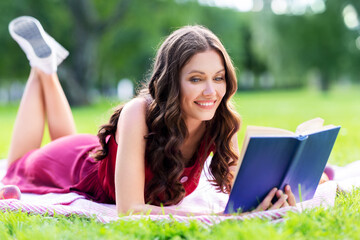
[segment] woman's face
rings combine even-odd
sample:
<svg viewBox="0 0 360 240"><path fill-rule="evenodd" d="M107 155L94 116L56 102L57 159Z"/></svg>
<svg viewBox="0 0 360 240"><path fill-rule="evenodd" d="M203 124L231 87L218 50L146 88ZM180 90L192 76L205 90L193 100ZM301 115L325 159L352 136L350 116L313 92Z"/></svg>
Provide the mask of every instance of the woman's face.
<svg viewBox="0 0 360 240"><path fill-rule="evenodd" d="M195 120L202 121L211 120L214 116L217 108L226 92L226 88L225 69L221 55L213 49L195 54L185 66L184 66L180 72L180 94L181 110L184 116L186 122Z"/></svg>

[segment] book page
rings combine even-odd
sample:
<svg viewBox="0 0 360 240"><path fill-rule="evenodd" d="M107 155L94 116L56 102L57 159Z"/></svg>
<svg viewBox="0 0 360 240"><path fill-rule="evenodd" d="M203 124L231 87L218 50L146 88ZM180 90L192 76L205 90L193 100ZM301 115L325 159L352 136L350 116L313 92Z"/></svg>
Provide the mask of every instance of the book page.
<svg viewBox="0 0 360 240"><path fill-rule="evenodd" d="M322 131L336 127L335 125L329 125L323 126L324 122L324 120L320 118L316 118L307 121L299 125L298 126L295 133L298 135L306 135Z"/></svg>
<svg viewBox="0 0 360 240"><path fill-rule="evenodd" d="M278 128L268 127L256 126L252 126L248 125L246 131L247 135L251 137L252 136L295 136L295 133L288 130Z"/></svg>
<svg viewBox="0 0 360 240"><path fill-rule="evenodd" d="M299 125L298 126L295 132L295 133L299 134L303 134L305 132L315 131L321 129L323 127L324 121L323 119L319 118L315 118L302 123Z"/></svg>

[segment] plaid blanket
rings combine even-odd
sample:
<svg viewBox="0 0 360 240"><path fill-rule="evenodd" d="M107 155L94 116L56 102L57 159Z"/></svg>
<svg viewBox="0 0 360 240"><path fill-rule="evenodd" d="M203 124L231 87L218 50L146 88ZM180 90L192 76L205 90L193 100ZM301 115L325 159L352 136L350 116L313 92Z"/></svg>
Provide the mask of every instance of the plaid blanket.
<svg viewBox="0 0 360 240"><path fill-rule="evenodd" d="M346 191L355 186L360 186L360 160L344 167L339 167L333 166L335 174L334 180L325 183L319 186L313 199L304 202L298 203L296 207L289 207L276 210L257 212L244 215L219 216L211 213L222 211L225 207L229 195L216 192L214 187L207 181L208 172L206 172L207 166L201 176L199 185L195 191L184 199L179 205L164 208L172 208L196 213L197 212L207 213L206 215L198 216L158 215L144 215L118 216L115 205L109 204L101 204L86 199L82 196L75 193L61 194L57 194L51 193L42 195L32 194L22 194L21 200L10 199L6 200L0 200L0 211L19 211L50 216L59 215L69 216L73 214L85 217L93 217L100 222L105 223L118 220L136 220L142 218L148 218L152 220L175 220L181 222L187 222L191 220L197 220L202 222L207 225L215 224L227 219L240 220L258 218L276 221L281 221L288 212L295 212L299 213L303 210L321 206L326 207L333 206L338 188ZM2 177L6 170L6 161L0 161L0 177ZM351 170L354 174L348 174Z"/></svg>

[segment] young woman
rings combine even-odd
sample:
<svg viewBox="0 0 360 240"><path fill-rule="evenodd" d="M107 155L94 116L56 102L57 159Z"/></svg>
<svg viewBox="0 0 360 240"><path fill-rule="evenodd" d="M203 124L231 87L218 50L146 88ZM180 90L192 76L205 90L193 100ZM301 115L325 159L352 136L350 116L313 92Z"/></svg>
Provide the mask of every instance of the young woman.
<svg viewBox="0 0 360 240"><path fill-rule="evenodd" d="M31 17L21 17L12 21L9 26L10 33L25 52L32 68L18 112L8 157L9 167L2 183L18 185L22 192L43 193L65 193L74 191L98 202L116 203L118 213L139 212L163 213L160 205L168 206L176 204L196 189L205 159L213 152L210 168L214 184L223 192L229 193L233 179L231 169L236 166L238 155L238 144L236 135L240 124L239 118L230 105L230 99L237 89L237 82L233 66L229 56L218 38L209 30L200 26L187 26L174 31L163 43L158 51L147 87L142 90L137 97L117 109L111 117L109 123L101 127L97 136L76 133L73 116L56 74L57 67L68 54L66 50L45 32L39 22ZM295 199L288 185L284 194L281 190L273 189L257 209L273 209L295 204ZM52 141L47 145L40 148L46 120ZM187 215L186 212L165 209L166 213ZM275 195L279 198L272 206L271 201Z"/></svg>

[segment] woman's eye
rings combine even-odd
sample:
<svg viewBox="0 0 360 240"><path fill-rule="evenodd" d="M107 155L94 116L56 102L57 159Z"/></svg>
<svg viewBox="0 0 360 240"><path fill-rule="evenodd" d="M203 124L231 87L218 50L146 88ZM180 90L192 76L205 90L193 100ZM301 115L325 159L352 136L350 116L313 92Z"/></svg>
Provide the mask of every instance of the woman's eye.
<svg viewBox="0 0 360 240"><path fill-rule="evenodd" d="M193 82L198 82L202 80L199 78L193 77L195 78L191 78L190 81Z"/></svg>
<svg viewBox="0 0 360 240"><path fill-rule="evenodd" d="M218 76L220 77L216 77L215 80L216 81L223 81L224 79L224 77L220 76L222 77Z"/></svg>

